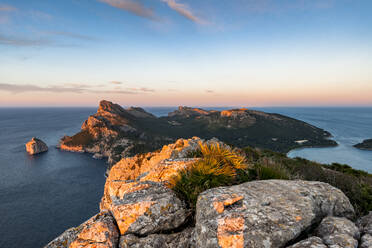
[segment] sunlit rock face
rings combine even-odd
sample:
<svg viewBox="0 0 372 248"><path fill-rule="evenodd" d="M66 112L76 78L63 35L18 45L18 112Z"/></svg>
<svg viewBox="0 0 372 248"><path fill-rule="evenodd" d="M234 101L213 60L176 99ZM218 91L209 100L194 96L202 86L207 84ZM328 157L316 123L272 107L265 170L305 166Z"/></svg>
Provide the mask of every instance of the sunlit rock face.
<svg viewBox="0 0 372 248"><path fill-rule="evenodd" d="M199 196L196 208L196 217L195 238L197 247L255 247L259 248L282 247L294 240L316 223L320 222L324 216L332 215L352 218L354 214L354 209L345 195L339 190L327 184L318 182L271 180L250 182L234 186L217 188L205 191Z"/></svg>
<svg viewBox="0 0 372 248"><path fill-rule="evenodd" d="M70 229L66 231L60 236L51 242L43 248L116 248L118 245L119 237L119 233L115 223L114 219L108 211L104 211L89 219L78 227Z"/></svg>
<svg viewBox="0 0 372 248"><path fill-rule="evenodd" d="M110 165L114 164L123 157L130 156L137 153L141 153L154 150L160 147L164 144L171 142L172 139L149 133L145 131L147 125L156 127L156 125L151 125L151 122L158 123L157 118L153 115L140 108L131 107L127 109L122 108L120 105L104 100L100 102L96 115L92 115L82 124L81 131L73 136L64 136L61 140L59 145L60 149L75 152L86 152L94 154L97 157L107 157Z"/></svg>
<svg viewBox="0 0 372 248"><path fill-rule="evenodd" d="M185 205L175 194L170 188L169 181L182 170L190 166L195 160L187 158L188 153L198 148L198 142L202 141L196 137L188 140L180 139L173 144L165 146L159 151L135 156L136 157L124 158L112 167L106 181L103 197L100 206L101 210L108 210L112 212L117 222L121 235L129 234L144 235L173 229L183 224L186 219L188 212Z"/></svg>
<svg viewBox="0 0 372 248"><path fill-rule="evenodd" d="M26 151L31 155L37 154L48 151L48 146L41 140L37 138L33 137L25 146L26 146Z"/></svg>

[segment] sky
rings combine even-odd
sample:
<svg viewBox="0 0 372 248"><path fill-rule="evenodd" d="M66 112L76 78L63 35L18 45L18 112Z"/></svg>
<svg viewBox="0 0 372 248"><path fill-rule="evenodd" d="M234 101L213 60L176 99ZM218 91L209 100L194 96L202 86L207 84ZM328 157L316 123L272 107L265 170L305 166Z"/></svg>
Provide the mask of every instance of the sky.
<svg viewBox="0 0 372 248"><path fill-rule="evenodd" d="M96 106L102 98L127 106L255 106L372 106L372 1L368 0L58 0L0 0L0 107L19 106Z"/></svg>

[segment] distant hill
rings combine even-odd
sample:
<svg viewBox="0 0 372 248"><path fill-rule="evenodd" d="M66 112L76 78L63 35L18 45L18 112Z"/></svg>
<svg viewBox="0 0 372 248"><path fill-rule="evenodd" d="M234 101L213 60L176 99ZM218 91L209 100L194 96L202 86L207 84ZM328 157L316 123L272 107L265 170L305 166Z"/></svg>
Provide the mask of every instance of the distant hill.
<svg viewBox="0 0 372 248"><path fill-rule="evenodd" d="M94 153L96 157L108 157L110 165L122 157L155 150L179 138L188 138L196 136L206 139L215 137L229 144L240 147L251 146L267 149L279 152L287 152L292 149L300 147L312 147L335 146L337 142L327 139L331 136L329 132L306 123L286 116L245 109L234 109L222 111L209 111L198 108L180 107L175 111L168 114L168 116L159 118L138 107L133 107L126 109L117 104L103 100L99 105L97 113L89 117L83 124L80 132L70 137L66 136L61 139L60 148L65 150Z"/></svg>
<svg viewBox="0 0 372 248"><path fill-rule="evenodd" d="M372 150L372 139L367 139L362 142L358 144L354 145L354 147L359 148L357 149L368 150Z"/></svg>

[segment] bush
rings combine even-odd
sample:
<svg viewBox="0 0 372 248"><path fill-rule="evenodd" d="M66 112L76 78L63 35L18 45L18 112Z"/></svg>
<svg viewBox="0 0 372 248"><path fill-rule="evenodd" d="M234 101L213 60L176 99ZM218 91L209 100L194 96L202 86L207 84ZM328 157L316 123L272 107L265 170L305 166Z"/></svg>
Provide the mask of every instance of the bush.
<svg viewBox="0 0 372 248"><path fill-rule="evenodd" d="M219 143L205 144L200 143L199 146L200 153L198 152L198 156L201 156L190 168L183 170L174 178L171 183L175 192L188 202L191 208L194 208L196 203L197 198L200 193L208 189L221 186L230 185L236 180L239 171L247 169L248 167L244 157L236 150L234 150L229 147L220 145Z"/></svg>

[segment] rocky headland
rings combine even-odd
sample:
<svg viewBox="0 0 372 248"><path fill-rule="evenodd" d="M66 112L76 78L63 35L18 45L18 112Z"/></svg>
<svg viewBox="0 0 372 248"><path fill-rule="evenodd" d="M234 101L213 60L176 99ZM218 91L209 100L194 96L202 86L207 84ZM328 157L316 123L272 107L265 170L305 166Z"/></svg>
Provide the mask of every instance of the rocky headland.
<svg viewBox="0 0 372 248"><path fill-rule="evenodd" d="M299 159L289 159L273 153L252 149L235 149L215 139L207 141L194 137L190 139L180 139L156 151L123 158L112 167L107 178L100 206L100 212L76 228L68 229L44 248L87 248L168 247L209 247L234 248L247 247L278 248L282 247L301 248L321 247L344 248L371 247L372 223L372 212L361 218L357 217L368 213L372 206L371 175L358 171L347 174L335 168ZM187 195L181 194L179 182L186 183L192 192L199 192L195 206ZM358 198L358 192L354 190L360 186L368 193ZM224 180L216 184L218 177ZM315 181L304 180L319 179ZM275 162L280 161L280 165Z"/></svg>
<svg viewBox="0 0 372 248"><path fill-rule="evenodd" d="M372 152L372 139L367 139L363 141L362 142L355 145L353 146L359 149L366 150L371 150Z"/></svg>
<svg viewBox="0 0 372 248"><path fill-rule="evenodd" d="M41 153L48 151L48 147L45 142L37 138L33 137L30 141L26 143L26 151L31 155L33 155Z"/></svg>
<svg viewBox="0 0 372 248"><path fill-rule="evenodd" d="M100 104L96 114L89 117L83 124L80 132L72 136L66 136L62 138L59 145L61 149L76 152L86 152L93 153L96 158L107 157L110 165L118 161L123 157L132 156L138 153L149 152L160 148L164 145L173 142L179 138L189 138L196 136L205 139L217 138L222 141L237 147L253 146L280 152L286 152L297 147L330 146L338 145L335 141L328 139L331 135L326 131L301 121L278 114L272 114L246 109L236 109L221 111L209 111L197 108L181 107L167 116L158 118L142 109L133 107L125 109L116 104L103 100Z"/></svg>

